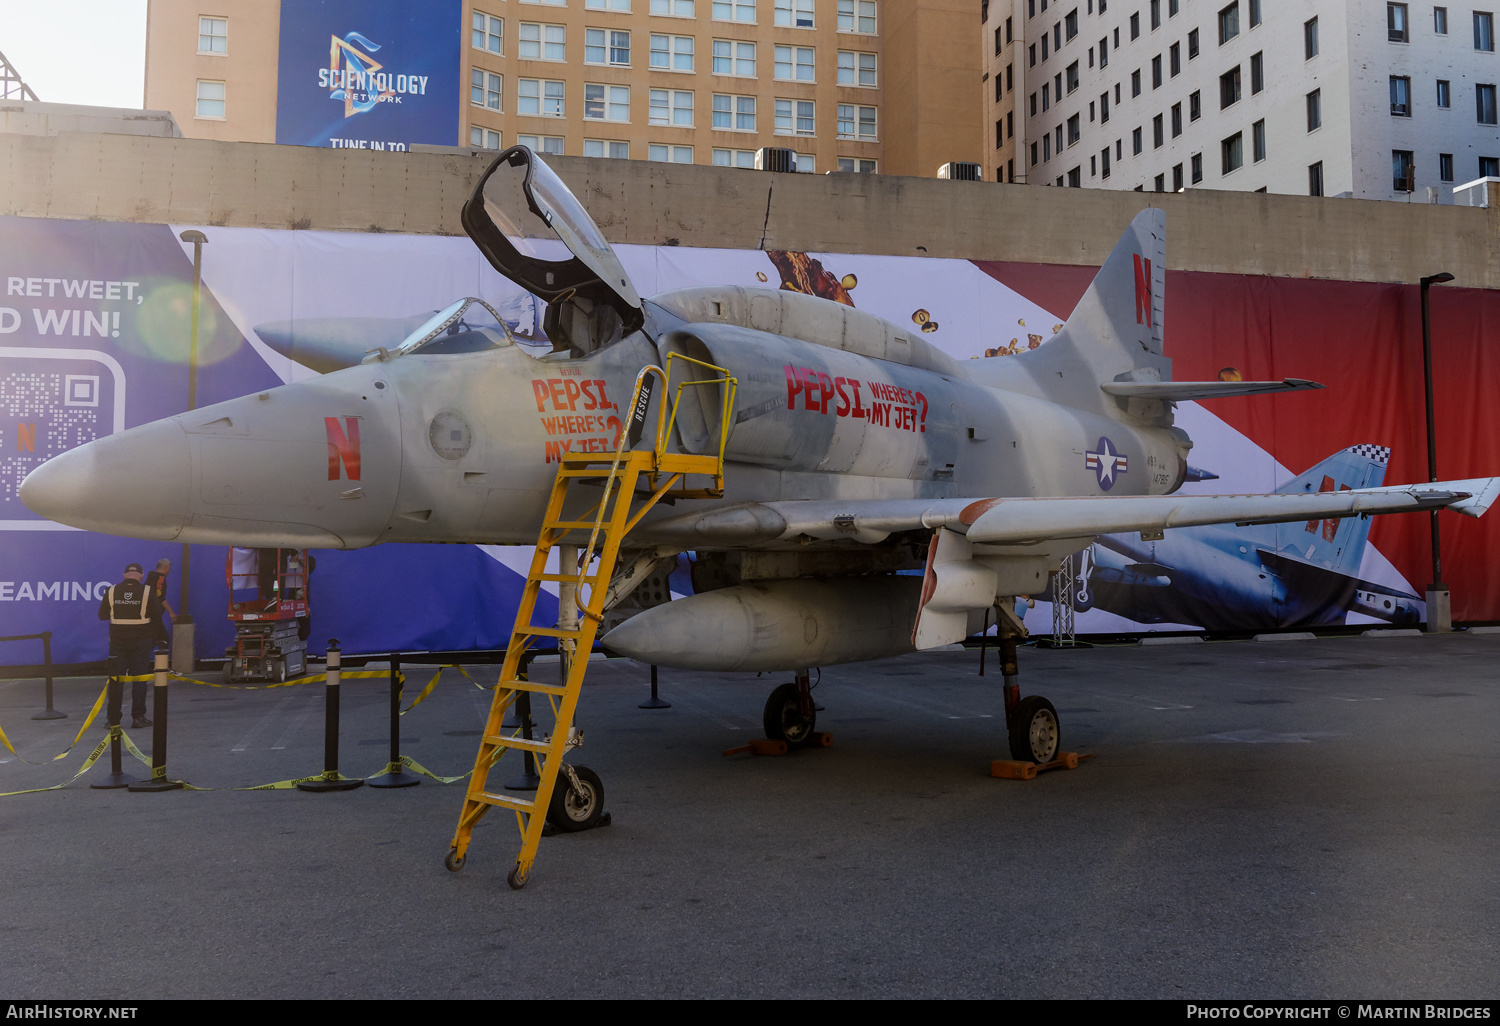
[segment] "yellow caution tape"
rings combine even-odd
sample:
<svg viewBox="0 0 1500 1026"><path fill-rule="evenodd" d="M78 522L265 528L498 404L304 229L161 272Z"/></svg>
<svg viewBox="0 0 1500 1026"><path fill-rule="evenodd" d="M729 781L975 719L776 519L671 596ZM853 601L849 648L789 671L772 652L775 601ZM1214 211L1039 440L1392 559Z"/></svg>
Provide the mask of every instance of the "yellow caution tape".
<svg viewBox="0 0 1500 1026"><path fill-rule="evenodd" d="M322 772L311 776L248 787L236 788L234 789L248 791L255 790L291 789L304 782L313 782L328 779ZM349 781L358 778L350 778L338 773L334 779L342 781Z"/></svg>
<svg viewBox="0 0 1500 1026"><path fill-rule="evenodd" d="M21 761L30 765L45 765L49 762L58 761L66 757L76 745L103 707L107 694L107 684L100 694L72 742L59 754L43 762L33 762L19 755L12 743L0 726L0 743L9 750Z"/></svg>
<svg viewBox="0 0 1500 1026"><path fill-rule="evenodd" d="M79 771L72 777L61 783L47 787L0 793L0 796L7 796L30 793L35 793L63 788L77 780L93 766L107 749L110 740L108 736L101 741L85 760Z"/></svg>
<svg viewBox="0 0 1500 1026"><path fill-rule="evenodd" d="M430 695L444 670L450 668L455 669L463 676L482 690L485 690L483 686L478 684L462 667L456 664L447 664L440 666L429 682L420 693L410 706L400 712L403 716L412 710ZM404 673L402 679L404 685Z"/></svg>
<svg viewBox="0 0 1500 1026"><path fill-rule="evenodd" d="M448 784L463 780L472 774L472 769L462 775L447 777L440 776L435 774L410 757L403 755L395 762L390 762L380 771L365 779L372 779L379 776L398 772L404 767L441 783Z"/></svg>
<svg viewBox="0 0 1500 1026"><path fill-rule="evenodd" d="M265 689L323 682L327 680L326 672L306 676L283 682L255 685L228 684L203 680L174 673L169 674L171 679L215 688L245 690ZM341 679L360 679L389 678L389 670L341 670ZM404 682L404 674L398 673L398 682Z"/></svg>

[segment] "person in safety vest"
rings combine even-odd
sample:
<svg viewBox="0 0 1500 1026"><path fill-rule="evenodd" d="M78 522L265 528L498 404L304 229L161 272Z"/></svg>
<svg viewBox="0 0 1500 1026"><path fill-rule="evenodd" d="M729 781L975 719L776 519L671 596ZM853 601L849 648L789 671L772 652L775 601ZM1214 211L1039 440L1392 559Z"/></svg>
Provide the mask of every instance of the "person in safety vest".
<svg viewBox="0 0 1500 1026"><path fill-rule="evenodd" d="M139 563L131 563L125 569L122 581L110 587L101 602L98 617L109 622L109 655L121 657L126 676L150 674L154 667L153 653L163 611L161 598L142 581L143 569ZM146 717L147 681L132 682L132 727L137 728L152 726L152 721ZM120 724L122 697L117 690L110 700L108 713L110 726Z"/></svg>

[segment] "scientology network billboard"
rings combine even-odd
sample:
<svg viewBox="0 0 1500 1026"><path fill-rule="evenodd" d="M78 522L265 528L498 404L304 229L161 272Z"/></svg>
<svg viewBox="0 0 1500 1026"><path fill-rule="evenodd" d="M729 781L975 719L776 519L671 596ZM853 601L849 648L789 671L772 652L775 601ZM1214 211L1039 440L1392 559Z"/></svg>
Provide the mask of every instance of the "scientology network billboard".
<svg viewBox="0 0 1500 1026"><path fill-rule="evenodd" d="M381 150L406 150L414 143L457 145L459 128L461 17L461 0L282 0L281 11L276 143Z"/></svg>

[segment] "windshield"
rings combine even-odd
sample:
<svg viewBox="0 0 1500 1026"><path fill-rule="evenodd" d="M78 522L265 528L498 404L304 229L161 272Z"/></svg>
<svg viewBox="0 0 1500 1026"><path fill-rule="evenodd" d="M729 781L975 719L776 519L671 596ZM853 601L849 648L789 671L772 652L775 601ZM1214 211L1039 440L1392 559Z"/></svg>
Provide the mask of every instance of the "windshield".
<svg viewBox="0 0 1500 1026"><path fill-rule="evenodd" d="M486 302L474 297L466 297L437 312L406 338L398 348L400 354L420 352L425 355L475 352L516 342L506 321Z"/></svg>

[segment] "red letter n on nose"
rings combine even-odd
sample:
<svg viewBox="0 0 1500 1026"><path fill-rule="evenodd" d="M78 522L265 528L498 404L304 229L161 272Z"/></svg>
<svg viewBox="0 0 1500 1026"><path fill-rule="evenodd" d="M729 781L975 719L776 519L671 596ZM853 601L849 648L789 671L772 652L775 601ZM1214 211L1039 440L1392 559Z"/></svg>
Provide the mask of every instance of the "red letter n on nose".
<svg viewBox="0 0 1500 1026"><path fill-rule="evenodd" d="M1139 254L1133 254L1134 265L1135 296L1137 323L1152 327L1152 315L1151 260L1143 260Z"/></svg>
<svg viewBox="0 0 1500 1026"><path fill-rule="evenodd" d="M340 480L340 462L347 472L348 480L360 481L361 467L359 429L359 417L346 417L347 435L336 417L325 417L328 446L328 481Z"/></svg>

